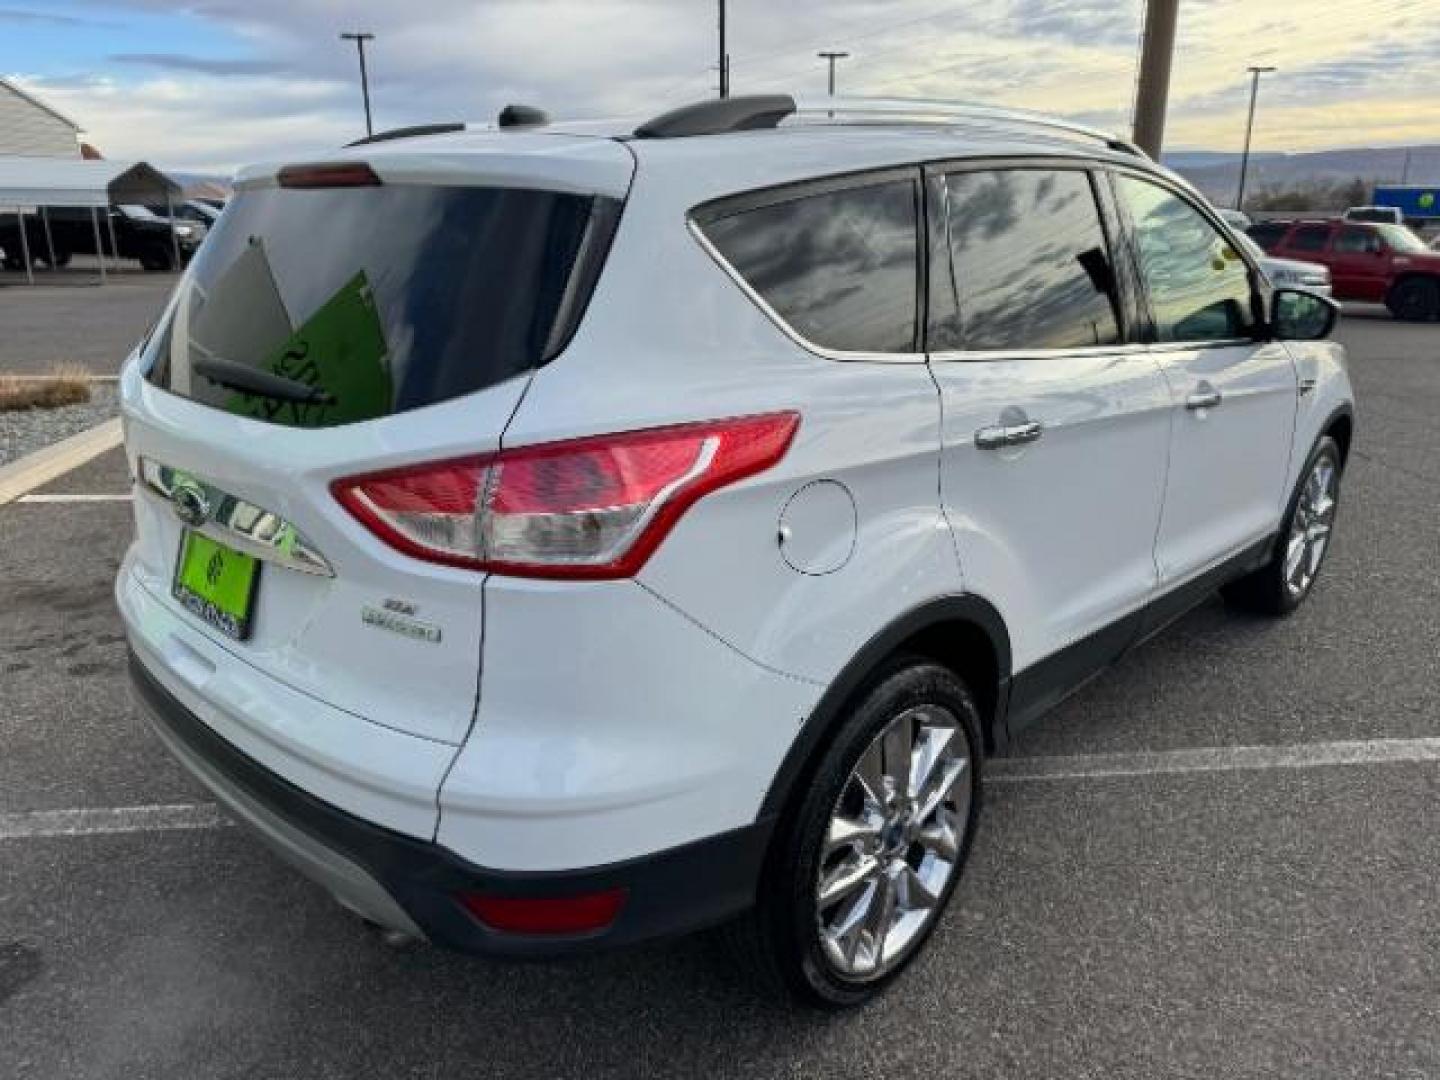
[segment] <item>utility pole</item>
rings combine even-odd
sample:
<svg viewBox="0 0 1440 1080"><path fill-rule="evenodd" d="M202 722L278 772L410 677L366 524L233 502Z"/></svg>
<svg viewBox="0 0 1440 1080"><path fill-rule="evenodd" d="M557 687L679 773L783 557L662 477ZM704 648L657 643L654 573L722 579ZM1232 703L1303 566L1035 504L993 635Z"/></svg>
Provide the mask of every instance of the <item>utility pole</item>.
<svg viewBox="0 0 1440 1080"><path fill-rule="evenodd" d="M374 39L375 34L367 32L343 32L338 36L343 40L353 40L357 45L366 123L366 137L373 135L373 130L365 51L365 43Z"/></svg>
<svg viewBox="0 0 1440 1080"><path fill-rule="evenodd" d="M838 60L849 58L850 54L844 51L821 51L816 55L827 60L829 65L829 77L828 82L829 96L834 97L836 90L836 64Z"/></svg>
<svg viewBox="0 0 1440 1080"><path fill-rule="evenodd" d="M1241 164L1235 210L1242 210L1245 191L1258 92L1258 86L1260 75L1278 70L1273 66L1251 66L1247 69L1251 75L1252 82L1245 138Z"/></svg>
<svg viewBox="0 0 1440 1080"><path fill-rule="evenodd" d="M719 53L718 57L719 71L719 98L724 99L730 97L729 60L727 47L726 0L718 0L718 39Z"/></svg>
<svg viewBox="0 0 1440 1080"><path fill-rule="evenodd" d="M1134 142L1154 159L1159 160L1162 146L1178 13L1179 0L1147 0L1134 125Z"/></svg>

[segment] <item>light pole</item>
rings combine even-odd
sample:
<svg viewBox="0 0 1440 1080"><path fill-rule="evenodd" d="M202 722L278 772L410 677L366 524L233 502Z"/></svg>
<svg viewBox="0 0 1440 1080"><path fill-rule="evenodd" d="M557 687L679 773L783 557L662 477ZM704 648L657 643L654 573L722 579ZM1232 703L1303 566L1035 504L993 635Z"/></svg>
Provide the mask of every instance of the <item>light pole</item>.
<svg viewBox="0 0 1440 1080"><path fill-rule="evenodd" d="M375 34L367 32L343 32L338 36L343 40L353 40L357 45L366 123L366 137L373 135L373 130L365 52L365 45L367 41L374 40Z"/></svg>
<svg viewBox="0 0 1440 1080"><path fill-rule="evenodd" d="M719 86L719 98L724 99L730 97L729 74L729 58L727 48L727 23L726 0L719 0L718 6Z"/></svg>
<svg viewBox="0 0 1440 1080"><path fill-rule="evenodd" d="M850 54L844 51L821 51L816 55L828 61L829 67L828 89L831 97L835 96L836 86L836 64L838 60L849 58Z"/></svg>
<svg viewBox="0 0 1440 1080"><path fill-rule="evenodd" d="M1178 14L1179 0L1147 0L1137 85L1134 121L1134 143L1158 162L1161 156Z"/></svg>
<svg viewBox="0 0 1440 1080"><path fill-rule="evenodd" d="M1273 66L1250 66L1248 70L1252 78L1252 82L1244 146L1240 170L1235 210L1242 210L1246 184L1258 90L1259 79L1262 74L1275 72L1277 68Z"/></svg>

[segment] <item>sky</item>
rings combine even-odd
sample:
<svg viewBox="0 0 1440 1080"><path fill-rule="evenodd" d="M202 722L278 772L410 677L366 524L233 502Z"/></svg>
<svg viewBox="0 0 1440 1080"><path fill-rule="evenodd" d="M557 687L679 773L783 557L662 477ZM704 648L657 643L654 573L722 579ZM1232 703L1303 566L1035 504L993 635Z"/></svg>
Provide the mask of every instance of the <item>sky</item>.
<svg viewBox="0 0 1440 1080"><path fill-rule="evenodd" d="M343 143L364 133L356 52L339 32L361 28L377 35L368 52L376 129L445 120L489 120L509 101L536 104L561 117L645 116L714 94L717 0L0 0L0 71L79 122L90 142L111 158L143 158L171 168L223 173L249 161L287 158ZM1128 133L1144 0L729 0L732 92L824 93L826 70L817 49L849 50L838 75L841 93L954 99L1039 109ZM1279 67L1264 79L1255 131L1256 150L1280 151L1440 142L1440 0L1182 0L1165 148L1238 151L1243 138L1250 63Z"/></svg>

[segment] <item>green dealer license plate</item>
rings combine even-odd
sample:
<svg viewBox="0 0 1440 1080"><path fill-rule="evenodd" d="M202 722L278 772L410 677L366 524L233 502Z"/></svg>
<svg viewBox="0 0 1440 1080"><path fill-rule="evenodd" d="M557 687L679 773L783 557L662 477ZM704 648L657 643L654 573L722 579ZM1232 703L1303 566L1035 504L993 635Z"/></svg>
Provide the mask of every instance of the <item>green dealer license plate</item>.
<svg viewBox="0 0 1440 1080"><path fill-rule="evenodd" d="M256 558L229 548L201 534L188 530L183 534L172 594L193 614L232 638L243 641L249 636L261 564Z"/></svg>

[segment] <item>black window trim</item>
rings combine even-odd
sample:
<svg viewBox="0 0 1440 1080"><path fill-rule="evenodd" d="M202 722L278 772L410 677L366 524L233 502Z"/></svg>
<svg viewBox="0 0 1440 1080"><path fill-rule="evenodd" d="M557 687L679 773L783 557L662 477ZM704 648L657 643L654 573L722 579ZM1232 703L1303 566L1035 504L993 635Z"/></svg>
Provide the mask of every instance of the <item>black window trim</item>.
<svg viewBox="0 0 1440 1080"><path fill-rule="evenodd" d="M1109 174L1116 209L1121 217L1127 242L1127 258L1131 264L1143 316L1145 349L1152 353L1206 350L1251 346L1269 340L1268 299L1272 291L1258 265L1244 246L1234 242L1233 229L1203 200L1198 200L1194 194L1164 175L1108 161L1102 168ZM1114 187L1114 177L1126 175L1161 188L1182 201L1199 215L1227 241L1247 268L1251 294L1252 316L1255 322L1254 332L1248 336L1207 341L1165 342L1159 341L1147 287L1141 273L1135 221Z"/></svg>
<svg viewBox="0 0 1440 1080"><path fill-rule="evenodd" d="M1116 212L1115 199L1099 175L1107 167L1103 160L1069 155L1026 155L999 157L971 157L926 163L923 167L927 189L931 180L963 172L1036 171L1079 171L1087 174L1119 291L1121 341L1115 344L1042 349L996 349L980 350L958 349L926 352L930 359L947 363L1062 359L1068 357L1120 356L1145 353L1149 345L1133 338L1132 328L1138 325L1129 321L1141 317L1140 298L1129 249L1116 242L1124 232L1124 221L1110 216ZM927 225L926 234L927 244L937 242L934 231ZM939 236L948 242L947 227Z"/></svg>
<svg viewBox="0 0 1440 1080"><path fill-rule="evenodd" d="M807 351L825 359L852 362L924 364L927 358L923 350L927 302L928 280L926 207L920 164L882 167L792 182L721 197L692 208L687 217L686 228L710 258L787 338ZM909 181L915 206L916 294L911 350L907 352L878 352L836 349L816 343L802 335L753 288L705 234L704 226L733 216L810 197L902 181Z"/></svg>

